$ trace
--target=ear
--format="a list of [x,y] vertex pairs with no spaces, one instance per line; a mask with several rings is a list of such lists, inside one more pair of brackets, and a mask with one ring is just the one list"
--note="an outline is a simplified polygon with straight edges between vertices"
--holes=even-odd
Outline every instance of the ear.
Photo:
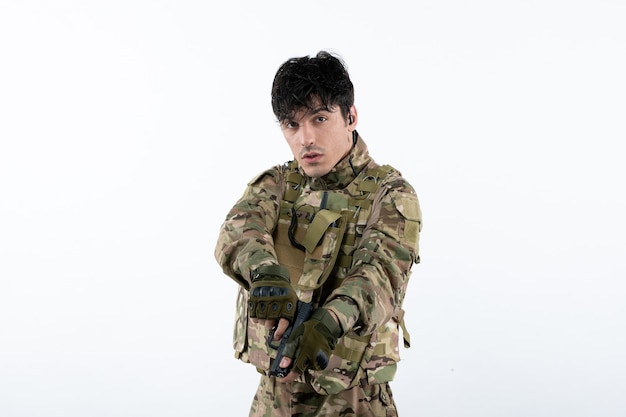
[[352,105],[349,112],[348,117],[348,129],[351,131],[355,130],[358,123],[358,113],[356,107]]

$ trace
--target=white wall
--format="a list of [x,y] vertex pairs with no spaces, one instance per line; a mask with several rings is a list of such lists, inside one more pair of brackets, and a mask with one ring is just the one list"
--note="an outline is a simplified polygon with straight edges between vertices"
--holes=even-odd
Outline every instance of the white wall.
[[223,216],[254,174],[291,157],[271,114],[269,91],[273,74],[282,61],[328,48],[343,55],[355,82],[360,131],[378,162],[398,166],[417,189],[423,209],[422,264],[416,265],[405,309],[414,347],[406,351],[393,388],[401,415],[497,417],[624,416],[626,407],[621,395],[626,382],[625,233],[624,153],[626,98],[626,5],[618,1],[528,1],[334,2],[245,1],[216,3],[201,1],[2,1],[0,11],[0,415],[9,417],[208,416],[226,404],[232,417],[246,415],[259,375],[233,358],[230,344],[236,285],[221,274],[212,254]]

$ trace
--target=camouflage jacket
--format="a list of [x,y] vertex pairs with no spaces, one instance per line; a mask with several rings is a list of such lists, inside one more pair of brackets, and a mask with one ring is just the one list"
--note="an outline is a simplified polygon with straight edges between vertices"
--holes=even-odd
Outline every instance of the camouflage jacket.
[[[419,262],[418,241],[421,228],[421,212],[415,191],[399,172],[388,166],[380,167],[370,156],[365,142],[359,137],[351,152],[329,173],[319,178],[308,177],[293,162],[266,170],[249,182],[243,195],[228,214],[221,230],[214,255],[225,273],[240,284],[234,339],[236,357],[253,364],[263,373],[268,369],[273,353],[266,345],[268,330],[247,318],[247,292],[253,271],[262,265],[279,263],[289,268],[294,287],[302,301],[311,301],[334,312],[346,334],[339,341],[326,370],[304,376],[319,393],[331,393],[348,388],[364,378],[373,383],[390,381],[393,377],[399,357],[399,326],[402,322],[402,304],[413,264]],[[294,249],[290,239],[285,237],[290,216],[294,216],[301,232],[294,237],[306,244],[306,225],[326,206],[347,220],[340,232],[328,226],[319,245],[318,261],[309,259],[308,252]],[[335,251],[338,239],[341,251]],[[321,267],[319,260],[327,260]]]

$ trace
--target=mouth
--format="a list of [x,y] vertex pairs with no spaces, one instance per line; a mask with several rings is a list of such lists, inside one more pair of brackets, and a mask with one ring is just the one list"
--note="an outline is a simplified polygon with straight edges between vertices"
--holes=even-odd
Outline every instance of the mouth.
[[304,161],[308,163],[313,163],[317,162],[322,158],[322,154],[321,153],[313,152],[308,152],[302,155],[302,161]]

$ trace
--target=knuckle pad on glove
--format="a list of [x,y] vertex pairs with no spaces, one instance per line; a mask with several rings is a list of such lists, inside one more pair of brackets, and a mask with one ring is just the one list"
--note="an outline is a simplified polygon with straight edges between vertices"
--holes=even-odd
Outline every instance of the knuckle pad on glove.
[[295,315],[295,305],[298,299],[288,280],[286,280],[281,277],[265,276],[267,277],[258,277],[253,282],[250,291],[250,298],[252,302],[249,309],[249,316],[254,318],[267,319],[272,319],[285,318],[291,321]]
[[330,356],[336,343],[335,337],[324,324],[316,320],[309,320],[294,330],[290,338],[285,351],[289,348],[289,354],[285,353],[285,355],[294,358],[293,367],[294,371],[301,374],[308,369],[319,370],[323,370],[328,366]]
[[328,366],[329,360],[329,359],[328,355],[324,352],[320,350],[317,354],[316,357],[316,362],[319,368],[320,369],[324,369]]

